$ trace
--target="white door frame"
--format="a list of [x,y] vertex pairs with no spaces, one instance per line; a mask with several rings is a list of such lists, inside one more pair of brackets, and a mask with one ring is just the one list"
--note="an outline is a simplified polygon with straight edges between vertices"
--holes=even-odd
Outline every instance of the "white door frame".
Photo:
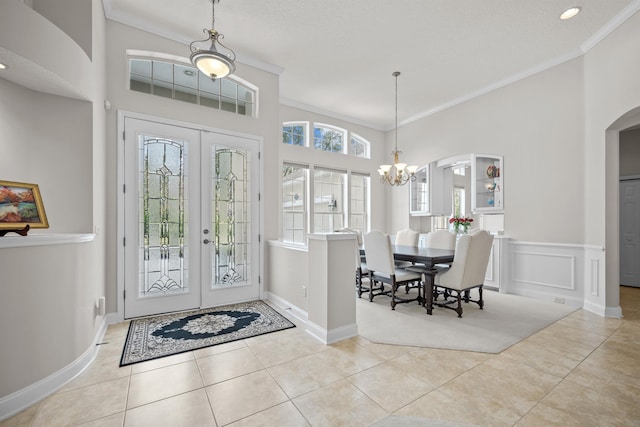
[[[117,231],[116,246],[117,293],[116,298],[117,303],[116,322],[124,321],[124,295],[125,287],[124,254],[123,245],[125,234],[125,212],[123,188],[125,184],[124,151],[125,146],[124,129],[125,118],[130,118],[155,122],[169,125],[185,127],[201,131],[219,133],[254,140],[258,147],[259,153],[263,152],[264,137],[216,128],[149,115],[122,110],[118,110],[117,115],[117,208],[116,227]],[[257,243],[259,250],[259,299],[265,296],[264,283],[261,279],[264,275],[264,252],[265,242],[261,239]],[[260,164],[259,171],[259,176],[255,177],[255,183],[258,187],[258,191],[261,196],[264,192],[264,168]],[[259,219],[258,224],[260,237],[264,228],[264,219],[263,204],[259,203]]]

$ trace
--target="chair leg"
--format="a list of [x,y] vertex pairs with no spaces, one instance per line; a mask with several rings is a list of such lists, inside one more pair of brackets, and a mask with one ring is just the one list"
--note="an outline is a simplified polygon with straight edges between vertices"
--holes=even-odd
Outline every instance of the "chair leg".
[[394,310],[395,310],[396,301],[395,300],[396,296],[396,291],[398,287],[396,283],[395,284],[395,279],[392,280],[391,289],[392,290],[391,297],[391,303],[390,301],[391,309]]
[[483,293],[483,287],[481,284],[479,287],[479,299],[478,304],[481,310],[482,310],[484,306]]
[[373,290],[375,283],[372,273],[373,272],[369,272],[370,277],[369,296],[369,301],[372,302],[373,300]]
[[459,292],[457,292],[457,307],[455,310],[457,313],[459,318],[463,317],[462,316],[463,310],[461,304],[461,293]]

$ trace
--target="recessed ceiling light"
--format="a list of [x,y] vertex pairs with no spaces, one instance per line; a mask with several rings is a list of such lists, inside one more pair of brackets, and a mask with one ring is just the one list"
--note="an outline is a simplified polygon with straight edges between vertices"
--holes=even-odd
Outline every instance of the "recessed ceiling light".
[[575,6],[565,10],[560,16],[561,21],[562,20],[566,20],[570,19],[574,17],[581,11],[581,7],[579,6]]
[[3,70],[8,68],[9,67],[5,64],[1,62],[0,63],[0,70]]

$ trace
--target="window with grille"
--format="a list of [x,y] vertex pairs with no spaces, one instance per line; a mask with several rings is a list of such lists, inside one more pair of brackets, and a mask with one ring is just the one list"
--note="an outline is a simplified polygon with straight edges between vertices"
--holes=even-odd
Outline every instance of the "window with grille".
[[282,132],[283,140],[282,142],[285,144],[301,146],[307,146],[307,123],[302,123],[290,122],[283,124]]
[[322,233],[333,232],[344,227],[344,213],[345,189],[347,173],[342,171],[335,171],[327,169],[314,168],[313,189],[313,208],[314,212],[313,233]]
[[328,125],[316,124],[314,127],[314,148],[331,152],[344,152],[344,143],[346,132],[344,129],[335,128]]
[[282,170],[282,215],[283,241],[298,244],[306,244],[307,204],[307,182],[309,171],[308,167],[292,164],[284,163]]
[[230,77],[213,80],[201,73],[195,68],[188,65],[162,61],[155,59],[129,58],[129,89],[135,91],[173,99],[252,117],[256,116],[256,90],[234,81]]
[[[330,152],[345,154],[357,157],[370,159],[370,142],[364,138],[343,128],[326,124],[319,123],[297,122],[284,122],[282,126],[282,141],[284,144],[308,147],[312,144],[314,149]],[[309,129],[313,130],[312,139],[310,142],[308,135]]]
[[349,223],[349,227],[364,233],[368,232],[369,214],[369,193],[370,177],[367,175],[352,173],[350,183],[350,202]]
[[349,150],[349,154],[355,156],[355,157],[370,158],[369,151],[369,142],[363,138],[353,133],[350,140]]

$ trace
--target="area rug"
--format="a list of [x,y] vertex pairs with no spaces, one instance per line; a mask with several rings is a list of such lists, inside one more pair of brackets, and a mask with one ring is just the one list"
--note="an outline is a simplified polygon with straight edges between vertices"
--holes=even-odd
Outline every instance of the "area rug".
[[433,315],[427,315],[425,309],[416,303],[398,304],[393,312],[389,304],[390,298],[377,296],[371,303],[365,293],[360,299],[356,298],[356,318],[359,334],[373,342],[377,343],[492,353],[498,353],[576,310],[576,307],[493,291],[484,290],[485,305],[483,311],[474,303],[463,304],[463,317],[459,319],[454,311],[434,306]]
[[249,302],[217,307],[136,319],[131,321],[120,364],[124,366],[206,347],[248,338],[295,327],[295,325],[264,302],[258,300]]

